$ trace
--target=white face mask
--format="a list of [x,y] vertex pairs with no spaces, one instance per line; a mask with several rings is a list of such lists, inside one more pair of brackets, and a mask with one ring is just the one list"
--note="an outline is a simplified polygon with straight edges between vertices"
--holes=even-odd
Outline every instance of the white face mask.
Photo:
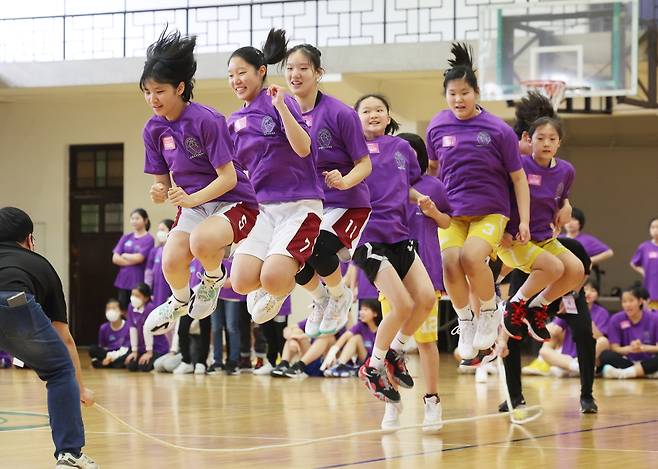
[[168,234],[168,232],[163,231],[159,230],[157,233],[157,238],[158,242],[163,243],[167,240]]
[[121,318],[121,314],[119,310],[115,309],[107,309],[105,314],[108,321],[113,322],[117,321]]
[[134,310],[142,307],[143,305],[143,301],[137,297],[135,296],[131,296],[130,298],[130,302]]

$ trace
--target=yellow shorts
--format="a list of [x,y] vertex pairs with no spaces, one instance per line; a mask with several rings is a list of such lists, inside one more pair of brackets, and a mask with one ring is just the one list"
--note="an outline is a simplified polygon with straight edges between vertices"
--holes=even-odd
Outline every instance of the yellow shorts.
[[450,225],[447,229],[438,229],[441,251],[455,247],[463,247],[467,238],[475,236],[484,240],[492,247],[492,250],[496,250],[502,238],[508,218],[500,214],[493,214],[484,216],[458,216],[452,218]]
[[[436,301],[428,317],[414,334],[415,343],[430,343],[438,341],[438,302],[441,297],[441,291],[435,291]],[[382,295],[380,295],[379,300],[381,304],[381,310],[384,318],[392,310],[389,301]]]
[[507,267],[515,268],[527,273],[531,272],[533,264],[542,252],[547,252],[557,257],[568,251],[557,239],[552,238],[541,242],[531,241],[524,245],[518,244],[515,241],[510,248],[503,248],[499,246],[496,253]]

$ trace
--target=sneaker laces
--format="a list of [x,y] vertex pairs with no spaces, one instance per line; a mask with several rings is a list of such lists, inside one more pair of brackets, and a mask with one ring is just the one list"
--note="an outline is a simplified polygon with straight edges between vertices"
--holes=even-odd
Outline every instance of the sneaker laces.
[[525,323],[523,321],[526,316],[525,304],[522,300],[521,302],[512,302],[508,304],[512,307],[511,316],[511,323],[516,326],[521,326]]
[[405,352],[393,351],[394,359],[393,364],[400,372],[408,374],[408,370],[406,366],[406,356]]
[[314,299],[309,308],[311,312],[309,316],[309,320],[313,322],[317,322],[321,320],[323,317],[323,312],[321,308],[322,302],[322,300],[318,300],[320,301]]
[[548,307],[549,306],[545,305],[535,312],[534,317],[534,321],[537,328],[541,329],[545,327],[545,324],[548,318]]

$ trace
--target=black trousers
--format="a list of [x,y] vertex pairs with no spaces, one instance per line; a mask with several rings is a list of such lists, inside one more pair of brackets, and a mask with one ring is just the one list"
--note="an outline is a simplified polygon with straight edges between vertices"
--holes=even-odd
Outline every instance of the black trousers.
[[[179,348],[184,363],[192,364],[190,333],[190,326],[194,319],[188,315],[181,316],[178,330]],[[201,363],[205,365],[208,357],[210,346],[211,324],[211,316],[199,320],[200,328],[200,342],[195,363]]]
[[[283,334],[284,329],[287,327],[288,320],[288,316],[278,316],[273,319],[261,325],[260,326],[263,336],[267,344],[267,360],[274,366],[276,366],[276,360],[278,355],[282,353],[285,342]],[[279,322],[282,318],[283,322]]]
[[252,341],[251,316],[248,311],[246,302],[241,302],[239,322],[240,340],[240,356],[242,357],[251,358],[251,353]]
[[[575,298],[574,297],[578,314],[565,314],[561,316],[572,330],[572,334],[576,347],[580,372],[581,390],[581,397],[591,397],[595,372],[595,348],[596,342],[592,334],[592,322],[590,312],[582,290]],[[508,388],[512,400],[519,399],[522,395],[521,368],[521,342],[510,338],[508,342],[509,354],[504,360]],[[517,269],[510,274],[510,297],[514,295],[529,276]]]
[[92,359],[92,366],[95,368],[109,368],[116,369],[125,367],[124,363],[127,356],[128,356],[129,352],[126,353],[107,365],[103,365],[102,362],[107,356],[108,350],[95,344],[89,348],[89,354]]
[[[620,369],[628,368],[634,365],[634,362],[617,353],[610,350],[606,350],[602,352],[600,357],[601,367],[607,364]],[[646,376],[647,375],[652,374],[658,371],[658,355],[654,355],[653,357],[640,362]]]

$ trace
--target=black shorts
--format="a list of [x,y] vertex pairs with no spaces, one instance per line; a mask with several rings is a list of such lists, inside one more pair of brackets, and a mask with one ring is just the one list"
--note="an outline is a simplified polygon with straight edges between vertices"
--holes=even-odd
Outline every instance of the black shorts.
[[383,261],[386,260],[391,264],[401,279],[405,278],[415,259],[416,255],[415,242],[412,240],[406,240],[391,244],[381,243],[367,243],[357,248],[354,253],[353,258],[353,263],[363,270],[367,278],[371,284],[375,285],[375,280]]

